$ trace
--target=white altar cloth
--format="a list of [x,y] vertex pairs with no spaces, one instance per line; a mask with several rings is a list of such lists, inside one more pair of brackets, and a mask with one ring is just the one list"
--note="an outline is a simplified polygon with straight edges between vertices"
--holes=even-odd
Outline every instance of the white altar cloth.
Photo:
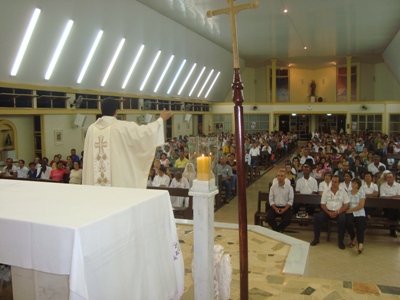
[[14,266],[50,273],[70,276],[69,282],[70,300],[80,299],[179,299],[184,290],[184,267],[168,192],[163,191],[59,184],[10,180],[0,180],[0,262]]

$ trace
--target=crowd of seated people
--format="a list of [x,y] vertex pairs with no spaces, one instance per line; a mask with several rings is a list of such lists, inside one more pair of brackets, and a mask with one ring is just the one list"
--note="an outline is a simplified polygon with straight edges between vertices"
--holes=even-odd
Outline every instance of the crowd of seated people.
[[28,163],[28,168],[25,164],[25,160],[19,159],[16,167],[12,158],[6,158],[6,165],[0,172],[0,177],[8,177],[32,179],[52,180],[54,181],[67,182],[73,184],[82,184],[83,150],[81,154],[81,158],[77,155],[75,149],[71,149],[71,153],[64,161],[61,154],[54,155],[53,160],[49,161],[47,157],[40,158],[35,156],[34,160]]
[[[196,176],[196,160],[190,157],[189,152],[189,148],[190,136],[181,136],[178,138],[167,139],[165,144],[161,147],[157,148],[154,160],[148,176],[148,186],[159,186],[160,168],[162,165],[166,169],[160,172],[169,178],[169,183],[163,185],[171,187],[175,175],[178,171],[186,181],[187,180],[190,187]],[[280,154],[284,153],[294,148],[297,141],[297,136],[291,133],[285,134],[281,132],[260,132],[258,133],[246,134],[244,148],[247,155],[249,157],[248,162],[250,166],[257,166],[262,159],[261,154],[265,152],[273,165],[276,161],[276,157]],[[216,155],[212,157],[212,167],[215,177],[221,176],[222,180],[222,186],[225,191],[225,202],[229,202],[232,196],[236,195],[236,185],[237,181],[236,166],[236,143],[234,135],[230,133],[213,133],[206,136],[218,139],[218,150]],[[207,137],[201,134],[200,137]]]
[[[346,248],[343,243],[344,230],[347,228],[351,237],[350,247],[354,247],[357,240],[357,235],[360,235],[358,241],[359,245],[358,252],[362,254],[364,237],[360,232],[364,230],[366,219],[370,218],[374,210],[370,208],[364,209],[365,198],[372,197],[379,197],[400,198],[400,161],[394,166],[394,160],[390,161],[382,159],[388,154],[387,149],[390,145],[390,153],[400,153],[400,135],[394,135],[390,137],[381,133],[363,132],[359,135],[351,134],[323,134],[315,132],[306,147],[301,148],[298,154],[286,163],[285,169],[280,170],[286,173],[286,179],[295,178],[295,183],[291,182],[295,192],[305,194],[318,193],[322,195],[332,189],[342,190],[348,199],[343,202],[343,209],[334,210],[347,217],[340,216],[339,237],[338,246],[342,249]],[[329,218],[337,219],[339,214],[331,214],[325,202],[325,206],[321,205],[321,212],[315,217],[316,223],[315,236],[311,246],[319,244],[319,221]],[[400,212],[396,209],[384,209],[384,216],[391,220],[400,220]],[[305,207],[305,211],[309,214],[313,215],[315,207]],[[293,214],[299,211],[301,204],[295,204],[292,210]],[[390,235],[396,237],[397,233],[395,229],[390,229]],[[353,225],[357,227],[357,234],[351,229]],[[333,177],[335,182],[334,188],[332,188]],[[278,184],[275,179],[272,184]],[[319,215],[323,213],[323,218]]]

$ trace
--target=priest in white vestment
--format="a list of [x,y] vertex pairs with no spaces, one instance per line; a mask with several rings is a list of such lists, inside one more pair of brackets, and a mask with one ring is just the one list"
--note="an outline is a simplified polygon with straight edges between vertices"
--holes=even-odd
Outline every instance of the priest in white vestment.
[[119,101],[109,98],[102,101],[102,117],[100,118],[88,128],[85,140],[84,149],[85,156],[83,168],[83,173],[82,184],[87,185],[110,186],[116,187],[145,188],[147,187],[148,174],[153,160],[156,147],[165,144],[163,122],[171,118],[172,112],[164,110],[162,111],[159,119],[149,124],[140,126],[133,122],[121,121],[116,118],[119,107]]

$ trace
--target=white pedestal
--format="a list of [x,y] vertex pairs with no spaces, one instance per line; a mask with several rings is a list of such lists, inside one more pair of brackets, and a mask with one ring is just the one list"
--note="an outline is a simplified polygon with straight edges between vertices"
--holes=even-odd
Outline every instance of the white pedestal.
[[51,300],[49,299],[65,300],[69,299],[69,275],[61,275],[53,274],[12,266],[11,271],[12,275],[13,295],[14,300]]
[[315,96],[311,96],[310,98],[310,102],[315,102]]
[[[212,182],[193,180],[193,187],[189,190],[189,195],[193,196],[193,208],[194,232],[194,288],[195,300],[214,299],[214,197],[218,192],[213,178]],[[207,186],[209,188],[202,191],[200,191]]]

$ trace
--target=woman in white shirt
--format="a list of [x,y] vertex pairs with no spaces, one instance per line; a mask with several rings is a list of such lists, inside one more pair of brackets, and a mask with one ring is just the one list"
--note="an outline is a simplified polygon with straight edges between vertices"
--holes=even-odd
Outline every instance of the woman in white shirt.
[[[365,200],[365,196],[364,191],[360,190],[361,184],[361,180],[355,177],[351,182],[352,186],[352,190],[348,194],[350,201],[348,210],[346,212],[346,227],[351,239],[351,243],[349,245],[350,248],[354,247],[358,240],[358,253],[361,254],[364,248],[364,233],[366,225],[366,215],[364,209]],[[353,227],[355,225],[357,234],[356,236]]]
[[[347,193],[351,191],[352,189],[352,184],[351,179],[352,181],[352,176],[350,172],[345,172],[344,177],[344,182],[341,182],[339,186],[339,189],[342,189],[346,191]],[[361,184],[360,182],[360,186],[361,188]]]
[[319,185],[319,194],[322,195],[322,194],[326,189],[331,188],[331,181],[332,173],[330,172],[325,172],[324,175],[324,181],[320,182]]
[[69,182],[71,184],[82,184],[82,169],[80,169],[80,167],[79,162],[74,162],[73,165],[74,168],[70,171]]

